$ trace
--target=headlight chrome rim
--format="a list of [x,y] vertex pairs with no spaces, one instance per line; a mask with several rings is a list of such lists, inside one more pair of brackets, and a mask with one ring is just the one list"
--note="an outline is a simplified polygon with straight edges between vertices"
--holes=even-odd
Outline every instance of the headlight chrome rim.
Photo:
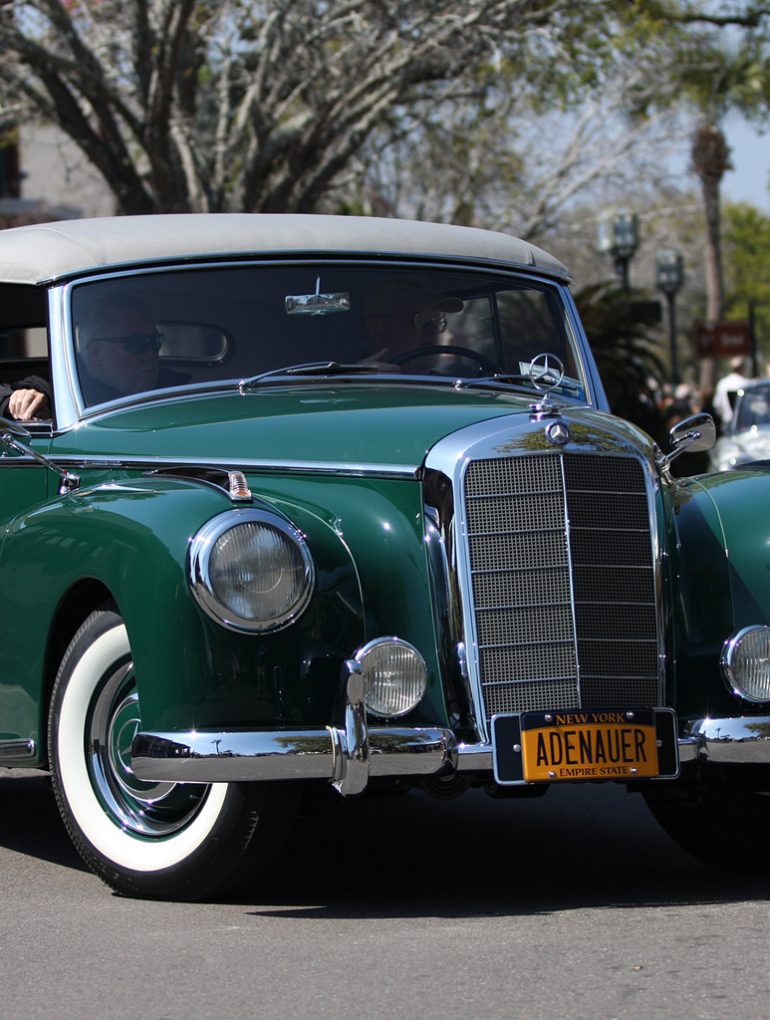
[[[315,588],[315,566],[304,535],[287,520],[272,512],[253,508],[239,508],[222,513],[202,526],[191,539],[189,554],[189,579],[191,590],[196,601],[209,617],[227,628],[241,633],[260,634],[272,633],[285,628],[297,620],[307,607]],[[211,558],[219,539],[232,529],[246,524],[256,524],[277,532],[290,543],[299,555],[303,572],[302,592],[286,611],[266,620],[244,617],[225,604],[215,591],[211,576]]]
[[[753,625],[740,629],[725,642],[720,659],[720,664],[725,681],[732,694],[746,701],[757,704],[770,703],[770,643],[770,627],[762,625]],[[747,676],[746,671],[757,659],[765,661],[765,679]],[[752,691],[752,684],[756,685]]]
[[[401,718],[414,709],[423,697],[427,688],[427,665],[421,653],[407,641],[394,636],[384,636],[371,641],[358,650],[353,657],[361,669],[364,686],[364,699],[367,712],[377,718],[388,719]],[[367,671],[367,660],[381,651],[397,649],[400,653],[414,657],[414,662],[422,672],[422,678],[415,693],[401,709],[384,708],[384,703],[373,703],[371,673]]]

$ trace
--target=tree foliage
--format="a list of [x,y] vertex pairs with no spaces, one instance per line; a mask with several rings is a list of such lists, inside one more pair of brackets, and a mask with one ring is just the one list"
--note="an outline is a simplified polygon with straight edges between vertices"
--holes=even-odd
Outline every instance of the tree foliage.
[[724,242],[726,256],[726,305],[729,318],[747,319],[753,308],[758,346],[767,359],[770,354],[770,216],[745,203],[727,204],[725,209]]
[[590,6],[571,0],[65,0],[17,0],[3,4],[0,20],[0,91],[6,121],[36,115],[58,124],[75,141],[113,189],[121,212],[216,210],[311,211],[346,171],[376,129],[385,141],[404,132],[409,112],[443,109],[460,99],[482,101],[492,78],[504,67],[514,87],[566,94],[596,73],[610,42],[609,20],[623,0],[595,0]]
[[615,283],[602,282],[584,287],[574,295],[613,412],[639,425],[657,440],[661,440],[664,430],[664,422],[656,404],[655,393],[662,385],[666,375],[656,331],[659,320],[659,306],[642,291],[628,290]]

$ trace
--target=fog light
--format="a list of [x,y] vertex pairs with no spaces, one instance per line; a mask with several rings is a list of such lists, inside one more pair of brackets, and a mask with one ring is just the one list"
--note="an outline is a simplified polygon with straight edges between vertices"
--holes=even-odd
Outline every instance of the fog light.
[[752,626],[740,630],[725,643],[721,658],[721,665],[724,676],[733,693],[750,702],[770,702],[770,627],[762,626]]
[[424,695],[427,681],[427,667],[420,653],[412,646],[399,638],[389,637],[374,640],[358,651],[354,657],[361,667],[364,686],[364,698],[367,710],[377,716],[391,718],[404,715],[413,709]]

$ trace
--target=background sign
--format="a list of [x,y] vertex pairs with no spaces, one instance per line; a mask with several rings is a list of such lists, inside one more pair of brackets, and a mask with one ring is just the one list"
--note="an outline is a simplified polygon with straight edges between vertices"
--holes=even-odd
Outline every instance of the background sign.
[[695,322],[695,341],[698,354],[702,357],[732,357],[738,355],[751,355],[751,327],[748,321],[736,320],[734,321],[725,321],[707,325],[702,322]]

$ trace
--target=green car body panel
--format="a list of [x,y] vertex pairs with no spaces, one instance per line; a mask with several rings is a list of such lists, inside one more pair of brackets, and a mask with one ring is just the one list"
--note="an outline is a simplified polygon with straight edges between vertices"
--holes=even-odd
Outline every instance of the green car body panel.
[[[674,569],[673,586],[678,625],[675,631],[676,701],[682,716],[733,714],[738,707],[737,699],[730,694],[719,669],[719,658],[726,638],[740,629],[770,619],[770,527],[766,511],[770,498],[770,475],[760,471],[742,471],[705,476],[679,483],[673,491],[675,541],[672,545]],[[740,714],[760,714],[762,705],[740,704]]]

